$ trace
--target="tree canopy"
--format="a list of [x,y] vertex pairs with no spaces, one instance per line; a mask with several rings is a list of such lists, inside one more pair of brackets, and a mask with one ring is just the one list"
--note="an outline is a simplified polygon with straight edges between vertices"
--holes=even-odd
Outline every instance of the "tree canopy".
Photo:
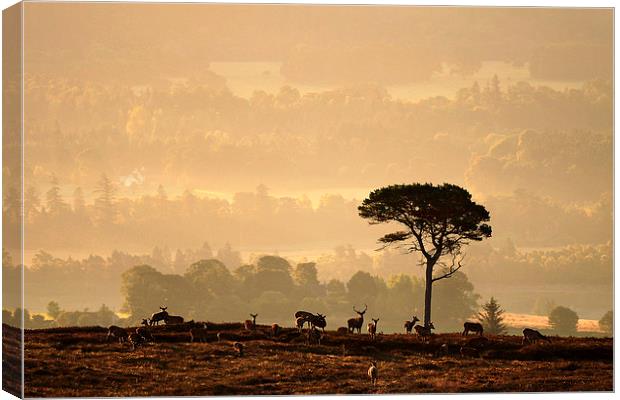
[[558,306],[551,311],[548,317],[549,323],[556,332],[562,334],[575,334],[577,331],[577,326],[579,317],[576,312],[569,308],[561,306]]
[[[472,201],[470,192],[456,185],[446,183],[436,186],[429,183],[415,183],[389,186],[373,190],[358,208],[359,214],[362,218],[368,219],[371,224],[394,222],[400,223],[405,229],[386,234],[378,240],[385,247],[394,244],[405,249],[409,252],[420,252],[426,260],[426,284],[424,325],[431,323],[431,310],[432,282],[451,277],[461,268],[461,260],[456,260],[461,254],[462,247],[473,241],[480,241],[491,236],[492,231],[491,226],[486,223],[490,220],[490,214],[484,207]],[[452,255],[451,265],[441,261],[441,256]],[[439,274],[434,275],[434,268],[437,263],[445,267]]]

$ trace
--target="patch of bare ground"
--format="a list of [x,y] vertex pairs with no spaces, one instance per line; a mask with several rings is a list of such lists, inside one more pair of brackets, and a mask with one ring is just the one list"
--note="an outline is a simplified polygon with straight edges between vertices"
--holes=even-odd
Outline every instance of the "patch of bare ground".
[[[366,335],[342,335],[327,331],[320,345],[308,346],[295,329],[285,329],[278,338],[271,338],[266,327],[261,326],[256,332],[246,332],[237,324],[209,324],[208,343],[190,343],[189,326],[159,327],[154,329],[155,342],[131,351],[130,346],[116,342],[105,343],[106,330],[101,328],[66,328],[59,330],[26,331],[26,351],[25,393],[27,397],[149,396],[274,394],[504,392],[613,391],[613,374],[612,339],[576,338],[552,338],[552,342],[522,346],[520,336],[492,336],[480,349],[480,357],[462,357],[458,349],[470,339],[456,334],[434,335],[429,344],[422,343],[413,335],[379,335],[375,342]],[[366,374],[371,360],[378,360],[379,380],[373,387]],[[232,340],[244,343],[244,355],[240,358],[232,346]],[[217,342],[217,332],[224,340]]]

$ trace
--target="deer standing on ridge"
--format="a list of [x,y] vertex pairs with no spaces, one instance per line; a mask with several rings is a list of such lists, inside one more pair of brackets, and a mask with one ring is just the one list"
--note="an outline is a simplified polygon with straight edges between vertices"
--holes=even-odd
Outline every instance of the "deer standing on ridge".
[[361,311],[356,310],[355,306],[353,306],[353,310],[358,314],[358,317],[352,318],[351,318],[347,321],[349,332],[353,332],[356,330],[360,333],[361,333],[361,329],[364,321],[364,314],[365,314],[367,310],[367,306],[365,303],[365,309]]

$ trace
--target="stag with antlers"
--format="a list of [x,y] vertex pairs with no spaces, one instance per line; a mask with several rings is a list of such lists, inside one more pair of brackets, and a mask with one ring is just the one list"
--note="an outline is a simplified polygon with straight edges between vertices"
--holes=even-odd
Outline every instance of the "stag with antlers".
[[356,329],[361,335],[361,331],[364,321],[364,315],[366,312],[368,307],[365,303],[365,309],[361,311],[358,311],[353,305],[353,309],[358,315],[358,317],[351,318],[347,321],[349,332],[353,333]]

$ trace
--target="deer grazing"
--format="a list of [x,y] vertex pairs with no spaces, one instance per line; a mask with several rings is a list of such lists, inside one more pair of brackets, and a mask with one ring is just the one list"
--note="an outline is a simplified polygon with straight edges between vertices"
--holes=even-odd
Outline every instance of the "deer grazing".
[[252,317],[252,320],[245,320],[244,325],[245,330],[251,331],[256,329],[256,316],[257,318],[258,314],[251,314],[250,312],[250,316]]
[[483,334],[483,328],[482,324],[474,322],[465,322],[464,325],[464,330],[462,334],[462,336],[467,336],[469,332],[478,333],[481,337]]
[[296,320],[295,325],[300,332],[303,330],[303,325],[307,322],[305,318],[303,317],[297,317]]
[[336,332],[338,333],[336,334],[347,334],[349,333],[349,329],[346,327],[339,327]]
[[183,317],[179,316],[177,316],[167,315],[164,321],[166,325],[182,324],[185,322],[184,321]]
[[149,324],[149,320],[147,319],[143,319],[141,323],[144,326],[136,328],[136,334],[137,334],[141,336],[147,341],[154,342],[154,338],[151,333],[149,327],[148,329]]
[[243,356],[243,352],[244,348],[243,344],[239,342],[234,342],[233,345],[234,350],[236,351],[238,356],[241,357]]
[[421,321],[416,317],[418,316],[413,316],[412,320],[410,321],[405,321],[404,326],[405,329],[407,334],[411,334],[411,333],[416,322]]
[[271,333],[274,338],[278,336],[280,332],[281,328],[277,323],[273,323],[271,326]]
[[522,344],[530,343],[534,343],[540,340],[545,340],[543,341],[551,342],[551,340],[547,337],[543,335],[538,331],[533,329],[527,328],[526,327],[523,331],[523,335]]
[[108,328],[108,332],[106,338],[106,342],[108,342],[111,338],[116,339],[121,343],[122,343],[127,340],[128,336],[128,334],[126,330],[120,327],[113,325],[112,325]]
[[189,332],[190,336],[190,341],[193,342],[207,342],[208,331],[207,330],[207,325],[208,324],[204,323],[202,328],[197,327],[193,328],[191,328]]
[[446,356],[450,354],[450,348],[449,344],[445,343],[443,344],[442,344],[437,354],[440,356]]
[[324,332],[326,325],[326,316],[321,314],[316,314],[316,315],[306,311],[297,311],[295,314],[296,321],[296,325],[300,330],[303,329],[303,324],[307,322],[309,326],[321,328]]
[[150,325],[158,325],[160,320],[165,322],[165,321],[168,316],[167,307],[159,307],[161,311],[153,314],[152,315],[149,322]]
[[365,314],[367,310],[367,306],[365,303],[365,310],[361,311],[356,310],[355,306],[353,306],[353,310],[358,314],[358,317],[351,318],[347,321],[349,332],[353,332],[352,333],[356,330],[361,334],[361,330],[364,320],[364,314]]
[[373,322],[368,323],[367,327],[368,333],[372,341],[376,339],[377,326],[379,319],[377,319],[371,318]]
[[378,377],[378,369],[376,361],[371,361],[371,364],[367,372],[373,386],[376,384]]
[[432,322],[431,321],[427,327],[419,325],[416,325],[414,328],[417,334],[423,342],[424,341],[430,341],[430,337],[432,333],[431,330],[435,328]]

